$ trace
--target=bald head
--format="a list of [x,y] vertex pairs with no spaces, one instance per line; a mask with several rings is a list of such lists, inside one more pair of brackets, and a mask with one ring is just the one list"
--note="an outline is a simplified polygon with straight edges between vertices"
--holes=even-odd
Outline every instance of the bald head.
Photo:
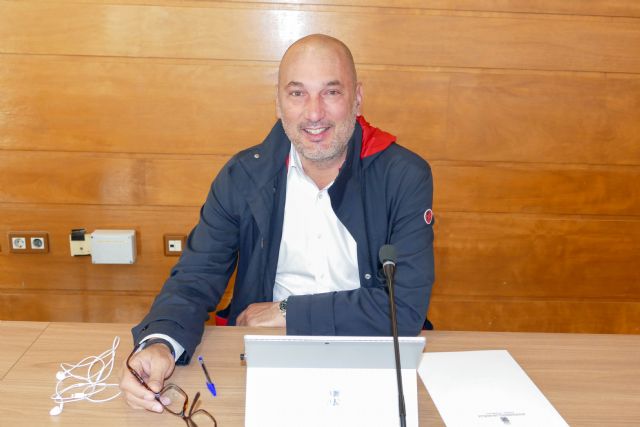
[[313,34],[304,37],[293,43],[285,52],[279,65],[278,83],[280,86],[288,84],[288,81],[282,81],[287,78],[288,71],[302,61],[322,61],[343,69],[351,81],[343,83],[350,83],[354,88],[357,83],[357,76],[353,57],[350,50],[342,41],[324,34]]
[[354,131],[357,116],[360,112],[362,97],[362,87],[357,81],[355,68],[351,52],[340,40],[324,35],[317,34],[305,37],[292,44],[284,55],[280,64],[276,99],[277,115],[282,121],[284,131],[299,154],[307,174],[314,167],[337,172],[345,157],[347,144]]

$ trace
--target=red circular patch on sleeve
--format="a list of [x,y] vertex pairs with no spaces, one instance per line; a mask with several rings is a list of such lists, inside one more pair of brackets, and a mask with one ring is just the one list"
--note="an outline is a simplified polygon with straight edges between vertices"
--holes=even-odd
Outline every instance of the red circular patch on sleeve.
[[433,217],[433,213],[431,209],[427,209],[424,214],[424,219],[427,225],[429,225],[432,223]]

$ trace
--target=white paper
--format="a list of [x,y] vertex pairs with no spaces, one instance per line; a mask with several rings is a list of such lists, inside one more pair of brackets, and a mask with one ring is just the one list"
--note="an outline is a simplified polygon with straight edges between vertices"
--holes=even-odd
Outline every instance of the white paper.
[[418,369],[419,374],[446,425],[450,427],[491,426],[508,426],[519,427],[524,426],[541,427],[569,426],[524,371],[506,350],[481,351],[425,353]]

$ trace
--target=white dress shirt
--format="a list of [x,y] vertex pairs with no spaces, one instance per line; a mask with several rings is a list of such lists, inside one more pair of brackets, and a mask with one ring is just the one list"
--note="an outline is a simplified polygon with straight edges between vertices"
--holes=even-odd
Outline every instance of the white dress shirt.
[[328,190],[334,182],[319,190],[317,186],[305,173],[297,152],[292,145],[290,152],[282,238],[281,240],[273,296],[273,301],[280,301],[291,295],[313,294],[356,289],[360,287],[357,259],[357,244],[349,232],[336,216],[332,208]]

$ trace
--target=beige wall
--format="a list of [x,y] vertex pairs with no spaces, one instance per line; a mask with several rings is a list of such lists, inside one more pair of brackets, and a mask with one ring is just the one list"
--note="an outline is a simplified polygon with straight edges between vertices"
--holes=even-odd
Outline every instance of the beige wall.
[[[273,88],[278,60],[288,44],[307,33],[324,32],[343,39],[352,49],[365,90],[364,116],[373,124],[398,135],[399,141],[431,162],[435,176],[436,247],[436,282],[429,316],[439,329],[562,331],[640,333],[640,5],[634,1],[489,1],[352,0],[349,4],[335,0],[281,2],[130,0],[117,3],[99,0],[0,2],[0,319],[113,321],[134,322],[141,318],[175,260],[162,254],[163,233],[187,233],[194,224],[212,178],[233,152],[260,142],[274,121]],[[135,228],[139,234],[138,262],[131,266],[90,265],[90,259],[69,257],[68,232],[71,228]],[[48,255],[10,255],[7,231],[42,230],[49,232],[51,251]]]

